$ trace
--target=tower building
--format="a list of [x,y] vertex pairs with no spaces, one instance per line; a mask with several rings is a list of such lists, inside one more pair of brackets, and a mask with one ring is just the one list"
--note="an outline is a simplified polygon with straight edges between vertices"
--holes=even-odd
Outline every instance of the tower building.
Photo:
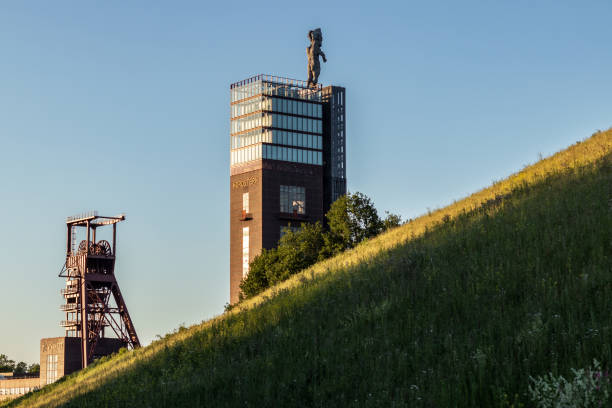
[[[117,224],[125,219],[124,215],[113,217],[100,216],[95,212],[67,218],[66,262],[59,277],[66,278],[65,289],[60,290],[66,302],[60,306],[67,319],[60,323],[65,329],[65,349],[70,349],[66,356],[83,369],[96,358],[118,351],[122,347],[136,348],[140,346],[139,340],[115,276],[116,242]],[[112,227],[110,242],[97,236],[98,231],[104,227]],[[83,240],[76,246],[78,229],[83,230]]]
[[275,247],[286,228],[297,228],[304,222],[324,221],[325,214],[334,200],[346,193],[345,88],[308,84],[304,81],[267,75],[258,75],[230,85],[230,304],[239,301],[240,281],[248,275],[250,261],[264,249]]

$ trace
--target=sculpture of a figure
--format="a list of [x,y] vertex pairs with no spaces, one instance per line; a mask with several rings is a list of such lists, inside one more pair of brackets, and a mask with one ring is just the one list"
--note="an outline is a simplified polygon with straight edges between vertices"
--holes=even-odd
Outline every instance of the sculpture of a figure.
[[307,47],[308,65],[308,80],[307,82],[308,86],[313,86],[317,84],[320,71],[319,55],[322,57],[324,62],[327,62],[326,56],[321,49],[322,37],[322,33],[320,28],[317,29],[309,31],[308,35],[311,43],[309,47]]

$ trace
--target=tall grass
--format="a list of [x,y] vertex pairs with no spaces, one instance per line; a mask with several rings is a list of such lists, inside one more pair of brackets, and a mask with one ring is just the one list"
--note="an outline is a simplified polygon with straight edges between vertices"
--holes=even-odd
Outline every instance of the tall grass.
[[612,204],[612,131],[599,132],[590,138],[443,209],[437,210],[365,243],[348,252],[314,266],[219,317],[169,335],[147,347],[113,357],[7,405],[16,407],[197,406],[378,406],[506,406],[527,402],[528,376],[569,373],[570,368],[587,366],[595,358],[608,367],[612,361]]

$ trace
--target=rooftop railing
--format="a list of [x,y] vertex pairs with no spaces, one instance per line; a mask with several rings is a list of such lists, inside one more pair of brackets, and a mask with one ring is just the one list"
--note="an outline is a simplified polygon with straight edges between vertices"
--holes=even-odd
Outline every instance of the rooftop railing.
[[297,87],[305,89],[309,89],[318,90],[322,89],[322,84],[317,84],[313,86],[308,86],[307,81],[277,76],[265,74],[260,74],[237,82],[230,85],[230,89],[232,89],[256,82],[261,81],[285,85],[293,87]]
[[321,95],[322,85],[318,84],[309,86],[306,81],[275,76],[261,74],[230,85],[231,103],[236,103],[239,101],[259,95],[277,96],[296,99],[321,102]]
[[78,220],[90,218],[99,216],[97,211],[90,211],[83,213],[67,217],[66,223]]

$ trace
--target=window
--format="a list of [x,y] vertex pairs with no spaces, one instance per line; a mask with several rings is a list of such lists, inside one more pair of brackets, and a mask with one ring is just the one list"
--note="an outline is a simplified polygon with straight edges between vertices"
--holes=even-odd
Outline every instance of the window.
[[305,188],[297,186],[290,186],[280,185],[280,212],[286,213],[305,214]]
[[249,227],[244,227],[243,230],[243,244],[242,259],[242,263],[243,279],[244,277],[245,279],[248,274],[249,270]]
[[245,193],[243,193],[242,199],[243,204],[242,208],[243,212],[248,213],[249,211],[249,193],[247,192]]
[[47,361],[46,380],[46,384],[50,384],[56,381],[57,377],[57,371],[58,355],[47,355]]

